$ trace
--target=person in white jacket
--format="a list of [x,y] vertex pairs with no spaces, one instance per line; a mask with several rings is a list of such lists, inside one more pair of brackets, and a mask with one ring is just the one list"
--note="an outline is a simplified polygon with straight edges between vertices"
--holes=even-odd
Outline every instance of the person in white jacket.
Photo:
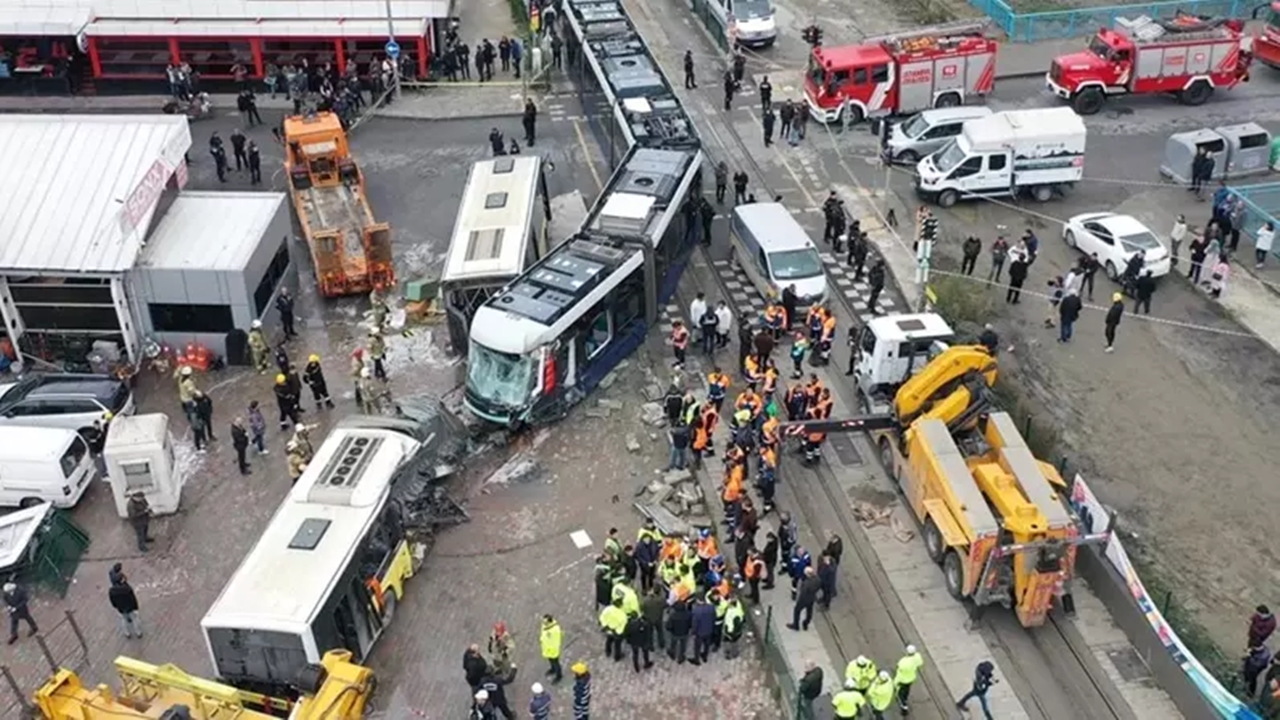
[[1264,266],[1266,257],[1272,250],[1275,238],[1275,231],[1274,222],[1268,222],[1256,233],[1255,244],[1256,269]]
[[724,300],[719,302],[715,312],[718,321],[717,326],[718,346],[722,348],[729,344],[733,323],[733,314]]
[[[689,307],[689,318],[688,323],[689,327],[700,328],[700,320],[707,310],[707,303],[705,299],[705,293],[699,291],[695,298],[691,303]],[[700,343],[702,338],[699,338]]]
[[1171,252],[1171,266],[1176,267],[1178,264],[1181,246],[1187,234],[1187,226],[1184,215],[1179,214],[1177,217],[1169,235],[1171,243],[1170,254]]

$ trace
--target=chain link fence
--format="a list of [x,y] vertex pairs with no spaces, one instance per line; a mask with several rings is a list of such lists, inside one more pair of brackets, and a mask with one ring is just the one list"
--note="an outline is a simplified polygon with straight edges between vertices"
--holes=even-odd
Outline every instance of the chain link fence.
[[[1270,222],[1280,226],[1280,182],[1240,187],[1233,187],[1229,189],[1233,197],[1245,201],[1245,211],[1240,232],[1252,240],[1263,225]],[[1273,247],[1271,253],[1280,257],[1280,247]]]
[[1011,0],[968,0],[970,5],[987,15],[1003,30],[1011,42],[1032,42],[1068,38],[1092,34],[1101,27],[1113,27],[1118,17],[1132,18],[1144,15],[1157,19],[1169,19],[1179,12],[1218,17],[1241,18],[1249,17],[1255,7],[1262,3],[1251,0],[1186,0],[1024,13],[1017,12],[1011,4]]

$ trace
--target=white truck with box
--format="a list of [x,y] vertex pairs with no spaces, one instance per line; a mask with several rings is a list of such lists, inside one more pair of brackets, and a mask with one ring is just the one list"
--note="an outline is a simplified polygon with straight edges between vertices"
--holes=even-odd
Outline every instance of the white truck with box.
[[955,139],[917,164],[916,191],[921,198],[949,208],[962,198],[1013,196],[1026,192],[1043,203],[1082,179],[1087,132],[1083,120],[1071,108],[1059,108],[1005,111],[967,121]]

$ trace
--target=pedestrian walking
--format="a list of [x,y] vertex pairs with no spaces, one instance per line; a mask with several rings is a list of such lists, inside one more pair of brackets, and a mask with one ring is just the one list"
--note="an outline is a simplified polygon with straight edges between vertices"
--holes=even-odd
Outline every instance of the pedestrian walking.
[[558,70],[563,70],[563,41],[559,35],[553,33],[551,39],[552,61],[554,67]]
[[317,410],[322,410],[322,406],[331,409],[335,407],[328,390],[319,355],[311,354],[308,359],[308,364],[304,367],[303,382],[311,389]]
[[1256,268],[1261,269],[1264,265],[1267,257],[1273,248],[1275,237],[1275,223],[1269,220],[1264,226],[1259,229],[1255,237],[1255,252]]
[[507,37],[502,36],[498,44],[498,49],[501,67],[504,72],[510,71],[511,47],[510,41]]
[[733,76],[735,83],[741,85],[745,75],[745,66],[746,60],[745,56],[740,48],[735,48],[733,52],[732,63]]
[[1210,279],[1210,285],[1209,296],[1216,299],[1220,298],[1223,291],[1230,272],[1230,266],[1228,260],[1228,256],[1224,254],[1216,255],[1217,260],[1212,269]]
[[1170,231],[1171,259],[1171,266],[1176,267],[1179,262],[1181,247],[1188,233],[1188,229],[1184,215],[1178,214]]
[[122,569],[122,563],[115,563],[110,574],[110,587],[108,591],[108,600],[120,617],[120,626],[122,634],[128,639],[141,638],[143,633],[139,617],[139,604],[135,593]]
[[798,144],[799,140],[805,140],[810,111],[807,102],[801,100],[796,102],[796,115],[793,121],[793,131],[796,135],[796,142],[791,143],[794,145]]
[[532,99],[526,99],[522,119],[522,125],[524,130],[525,142],[527,146],[534,147],[536,136],[536,120],[538,112],[537,108]]
[[534,682],[531,687],[531,698],[529,704],[529,710],[532,720],[549,720],[551,716],[551,708],[552,700],[551,696],[545,689],[541,683]]
[[591,677],[587,664],[581,661],[574,664],[571,669],[574,675],[573,698],[573,720],[589,720],[591,697]]
[[211,398],[205,393],[199,390],[195,390],[193,398],[195,415],[201,422],[208,439],[215,442],[217,439],[213,432],[213,406]]
[[825,554],[821,556],[817,573],[819,584],[820,597],[819,602],[822,610],[828,610],[837,593],[837,567],[832,557]]
[[727,112],[732,109],[732,102],[737,85],[730,70],[726,70],[723,76],[723,84],[724,98],[723,109]]
[[965,240],[962,246],[962,258],[961,273],[967,276],[972,276],[976,267],[976,263],[982,248],[982,243],[980,239],[970,234]]
[[716,641],[718,629],[716,611],[715,607],[704,598],[700,597],[695,600],[691,613],[693,641],[693,656],[689,663],[696,665],[707,662],[713,645]]
[[847,252],[846,263],[852,268],[854,276],[854,282],[860,282],[869,251],[869,247],[866,238],[861,231],[859,222],[855,220],[849,234],[849,240]]
[[740,599],[735,596],[730,596],[722,601],[725,606],[723,613],[723,634],[724,656],[726,660],[736,659],[740,653],[740,644],[743,634],[745,622],[745,610]]
[[623,601],[619,599],[612,599],[610,603],[601,610],[598,616],[599,623],[605,635],[606,642],[605,647],[606,657],[610,657],[616,661],[622,660],[624,655],[623,647],[627,622],[627,614],[622,608]]
[[1016,254],[1011,263],[1009,269],[1009,286],[1006,293],[1006,303],[1011,304],[1019,304],[1020,300],[1021,289],[1027,277],[1028,271],[1028,263],[1023,254]]
[[[652,643],[652,629],[649,623],[642,614],[633,614],[628,618],[625,631],[626,640],[631,649],[632,661],[634,672],[639,673],[644,669],[652,668],[654,664],[651,659]],[[643,657],[643,668],[640,662]]]
[[1242,663],[1241,673],[1247,698],[1252,701],[1257,695],[1258,679],[1267,668],[1272,659],[1270,650],[1264,645],[1260,644],[1249,648]]
[[29,605],[29,596],[27,590],[11,581],[3,584],[3,599],[8,612],[10,633],[7,643],[11,645],[17,641],[20,622],[25,622],[29,628],[28,636],[34,636],[38,631],[38,627],[30,612]]
[[821,582],[812,567],[805,567],[803,571],[803,580],[799,582],[794,592],[794,602],[792,621],[786,626],[793,630],[807,630],[812,620],[813,608],[821,587]]
[[772,86],[767,75],[762,78],[758,86],[758,90],[762,108],[770,108],[772,104]]
[[389,380],[385,366],[386,344],[380,326],[375,326],[369,332],[367,338],[367,349],[372,365],[372,375],[378,380],[385,383]]
[[1137,280],[1135,286],[1135,300],[1134,313],[1136,314],[1141,307],[1143,314],[1150,315],[1151,301],[1156,287],[1156,282],[1151,270],[1146,270]]
[[877,258],[875,263],[868,272],[868,277],[869,293],[867,302],[867,306],[870,310],[872,314],[879,314],[878,298],[883,290],[886,280],[886,274],[885,261],[881,258]]
[[991,249],[991,267],[988,276],[988,280],[994,283],[1000,283],[1002,271],[1007,257],[1009,253],[1009,244],[1001,232],[992,244]]
[[130,495],[126,505],[126,516],[135,534],[137,547],[140,552],[147,552],[147,544],[155,540],[149,536],[149,524],[152,512],[144,493],[140,491],[136,491]]
[[1203,199],[1203,186],[1212,178],[1215,162],[1212,157],[1208,155],[1208,148],[1200,147],[1192,162],[1191,173],[1191,183],[1188,190],[1194,193],[1198,199]]
[[[791,130],[795,115],[795,108],[790,99],[786,99],[780,105],[778,111],[778,118],[781,124],[780,129],[780,137],[784,140],[790,137]],[[826,203],[830,204],[830,198]],[[831,195],[834,196],[834,190]]]
[[246,454],[249,444],[249,436],[242,418],[238,417],[233,420],[230,431],[233,447],[236,453],[239,472],[243,475],[250,475],[250,466],[247,461]]
[[1104,326],[1104,333],[1106,340],[1105,352],[1112,353],[1115,340],[1116,329],[1120,323],[1124,313],[1125,308],[1123,294],[1119,292],[1115,292],[1112,297],[1112,303],[1105,317]]
[[822,669],[811,659],[805,661],[805,672],[797,686],[798,702],[798,720],[814,720],[813,702],[821,695],[824,677]]
[[1082,307],[1082,302],[1077,294],[1068,294],[1058,304],[1059,324],[1059,342],[1064,343],[1071,342],[1074,324],[1078,320]]
[[685,89],[697,89],[695,74],[694,61],[691,50],[686,50],[683,60],[684,80],[684,85]]
[[746,203],[748,198],[747,189],[749,179],[747,174],[740,170],[733,175],[733,183],[735,192],[734,205]]
[[715,195],[717,204],[723,204],[727,192],[728,176],[728,170],[727,165],[723,160],[715,166]]
[[[689,637],[692,633],[693,627],[692,611],[687,601],[677,600],[671,607],[667,615],[665,626],[668,636],[667,655],[679,664],[685,663],[689,645]],[[697,660],[696,654],[693,660]]]
[[956,701],[956,707],[962,711],[967,712],[967,705],[970,700],[977,699],[985,716],[986,720],[993,720],[988,703],[987,694],[992,686],[998,682],[994,677],[994,664],[984,660],[976,666],[974,679],[970,691]]
[[282,326],[287,341],[298,336],[295,328],[294,299],[287,287],[282,287],[280,290],[275,302],[275,306],[279,313]]
[[839,720],[852,720],[861,716],[861,709],[866,703],[865,697],[856,689],[852,680],[845,680],[844,689],[832,697],[833,717]]
[[1230,240],[1227,247],[1231,252],[1235,252],[1238,247],[1247,209],[1244,198],[1238,197],[1231,202],[1230,208],[1227,214],[1227,220],[1230,227]]
[[256,96],[251,90],[245,90],[240,94],[245,100],[249,126],[258,125],[262,125],[263,121],[256,104]]
[[480,692],[486,693],[489,701],[494,709],[502,714],[504,720],[515,720],[515,714],[511,709],[505,694],[505,681],[497,675],[491,673],[482,680]]
[[[762,111],[763,140],[765,148],[773,145],[773,137],[776,118],[774,111],[770,108],[766,107]],[[735,195],[735,205],[737,200]]]
[[467,683],[473,692],[479,691],[485,676],[489,673],[489,665],[477,644],[472,644],[465,650],[462,665]]
[[887,711],[894,704],[895,690],[894,682],[888,671],[881,671],[872,683],[865,691],[864,696],[871,709],[873,720],[885,720]]
[[897,701],[900,710],[904,716],[909,713],[909,697],[912,686],[918,678],[924,662],[923,658],[915,646],[908,644],[905,649],[905,655],[897,662],[894,679]]

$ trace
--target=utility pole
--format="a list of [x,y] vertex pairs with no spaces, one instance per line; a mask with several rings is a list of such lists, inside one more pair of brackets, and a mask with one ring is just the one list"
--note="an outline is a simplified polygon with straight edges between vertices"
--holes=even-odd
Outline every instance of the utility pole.
[[938,221],[927,208],[922,207],[918,220],[918,227],[919,239],[916,245],[916,255],[917,263],[916,282],[921,288],[919,311],[923,312],[927,309],[929,292],[928,287],[932,250],[934,243],[937,239]]
[[385,0],[385,4],[388,27],[388,40],[385,47],[387,56],[392,65],[392,86],[391,90],[393,100],[399,100],[401,95],[399,62],[400,56],[400,47],[395,39],[394,24],[394,19],[391,0]]

